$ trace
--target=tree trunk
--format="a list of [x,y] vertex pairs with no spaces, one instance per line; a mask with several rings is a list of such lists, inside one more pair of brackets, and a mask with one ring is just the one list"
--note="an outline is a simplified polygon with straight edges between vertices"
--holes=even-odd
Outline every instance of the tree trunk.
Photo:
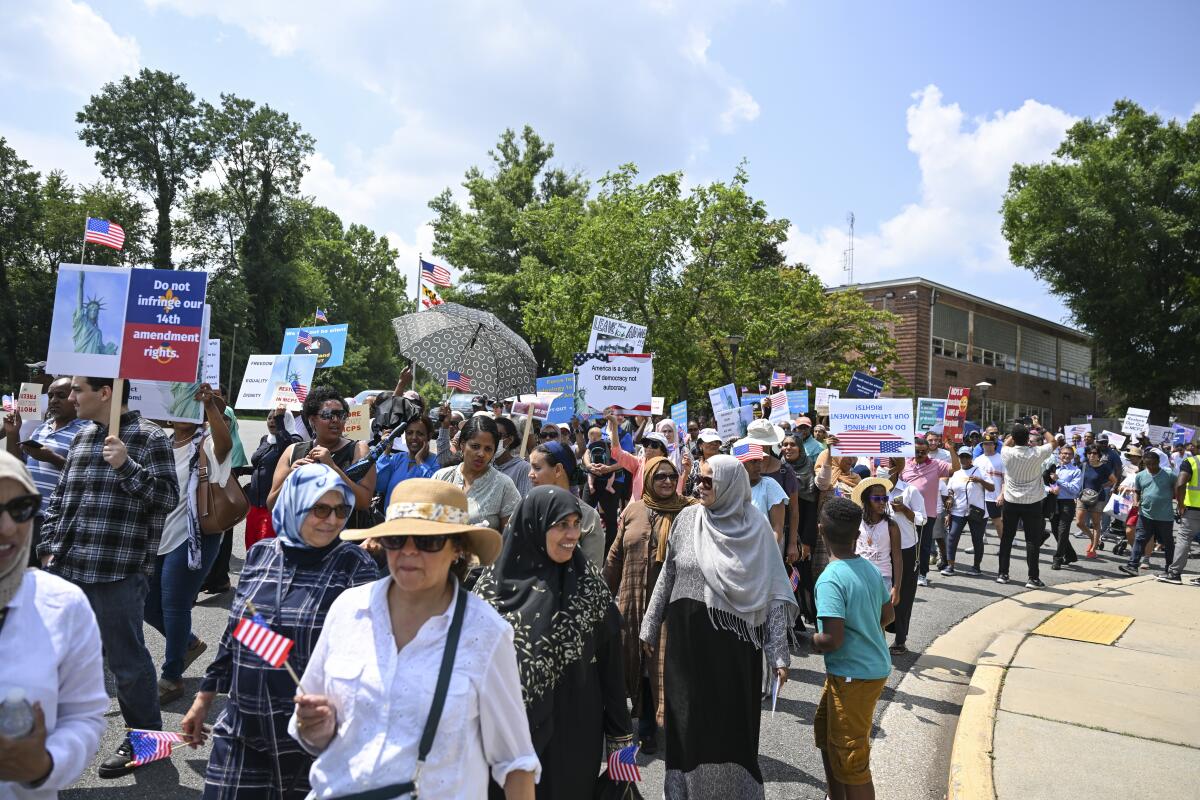
[[157,212],[157,219],[156,228],[153,240],[153,267],[160,269],[172,269],[172,230],[170,216],[173,198],[172,193],[161,188],[155,200],[155,205]]

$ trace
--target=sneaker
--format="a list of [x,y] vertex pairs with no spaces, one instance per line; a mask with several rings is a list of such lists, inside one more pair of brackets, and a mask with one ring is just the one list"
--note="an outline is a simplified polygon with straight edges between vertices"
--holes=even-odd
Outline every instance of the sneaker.
[[1061,570],[1062,566],[1062,560],[1058,558],[1054,558],[1051,565],[1051,569],[1056,571]]
[[187,648],[184,659],[184,671],[202,654],[207,650],[207,645],[204,641],[197,638]]
[[948,562],[943,559],[939,558],[936,567],[939,571],[946,569]]
[[1151,566],[1149,557],[1143,557],[1140,566],[1141,569],[1149,569]]
[[1045,588],[1045,583],[1039,578],[1036,577],[1028,579],[1024,587],[1032,589]]
[[112,779],[121,777],[132,773],[137,768],[129,765],[133,758],[133,749],[128,737],[122,742],[113,755],[104,760],[98,768],[98,776],[102,779]]
[[929,587],[929,582],[926,575],[918,575],[917,579],[917,583],[919,587]]
[[183,697],[184,690],[184,685],[182,681],[171,681],[161,677],[158,682],[158,690],[160,706],[170,703]]
[[1127,563],[1118,565],[1118,570],[1125,574],[1132,576],[1137,576],[1139,573],[1137,568]]
[[977,565],[974,565],[966,570],[968,574],[974,576],[978,576],[982,575],[981,567]]
[[1000,584],[1008,584],[1010,581],[1008,574],[1001,574],[996,577],[995,581]]
[[1072,534],[1073,538],[1082,539],[1091,539],[1090,534],[1081,532],[1077,532]]
[[1189,579],[1190,583],[1194,585],[1200,586],[1200,576],[1199,576]]
[[953,576],[956,574],[955,569],[953,565],[948,565],[939,572],[944,576]]
[[1158,581],[1180,585],[1182,584],[1181,575],[1172,571],[1168,571],[1156,577]]

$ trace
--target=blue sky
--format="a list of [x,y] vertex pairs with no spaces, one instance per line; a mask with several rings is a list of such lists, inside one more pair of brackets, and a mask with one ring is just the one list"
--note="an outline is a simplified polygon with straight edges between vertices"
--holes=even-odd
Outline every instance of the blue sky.
[[690,184],[728,178],[743,157],[748,161],[752,190],[775,216],[791,220],[788,254],[811,265],[828,284],[842,283],[847,211],[856,213],[855,279],[863,281],[919,275],[1070,324],[1059,301],[1008,262],[997,213],[1011,163],[1046,159],[1073,119],[1106,114],[1116,98],[1128,97],[1166,116],[1185,117],[1200,111],[1194,36],[1200,28],[1200,4],[1192,2],[1008,2],[731,2],[667,0],[603,4],[476,1],[436,3],[185,0],[107,2],[2,0],[7,24],[0,32],[0,133],[39,169],[64,168],[72,179],[91,180],[99,173],[75,135],[74,114],[103,83],[144,66],[178,72],[197,95],[213,100],[228,91],[289,112],[318,142],[303,189],[344,217],[384,233],[401,252],[399,267],[411,276],[417,252],[432,249],[427,202],[440,188],[457,187],[467,165],[482,164],[502,128],[530,124],[556,147],[558,164],[596,177],[624,162],[637,163],[645,175],[681,169]]

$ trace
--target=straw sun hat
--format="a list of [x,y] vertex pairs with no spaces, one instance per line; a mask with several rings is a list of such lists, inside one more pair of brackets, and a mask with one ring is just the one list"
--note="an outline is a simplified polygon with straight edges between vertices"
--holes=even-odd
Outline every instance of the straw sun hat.
[[893,487],[893,483],[888,479],[877,477],[871,477],[860,481],[852,490],[852,501],[863,508],[863,497],[869,489],[875,486],[883,486],[889,493]]
[[425,478],[412,478],[403,481],[394,488],[387,508],[385,521],[368,529],[347,529],[341,535],[342,540],[355,541],[393,535],[433,536],[458,534],[462,537],[464,548],[476,556],[483,565],[490,565],[500,553],[502,541],[499,533],[490,528],[471,525],[469,518],[467,496],[461,489],[447,482]]

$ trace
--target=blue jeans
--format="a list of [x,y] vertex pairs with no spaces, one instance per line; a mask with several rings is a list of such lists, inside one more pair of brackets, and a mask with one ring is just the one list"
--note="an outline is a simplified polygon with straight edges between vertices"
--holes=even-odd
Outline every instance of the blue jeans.
[[165,658],[161,673],[164,679],[178,682],[182,677],[186,651],[192,639],[191,628],[191,612],[200,588],[220,551],[222,536],[201,534],[201,562],[199,570],[188,569],[188,545],[186,541],[167,554],[158,556],[156,567],[145,602],[145,622],[161,633],[166,641]]
[[960,537],[965,527],[969,527],[973,548],[973,565],[977,567],[981,565],[985,547],[984,537],[985,533],[986,515],[977,520],[971,519],[966,516],[951,516],[951,520],[947,544],[948,554],[947,559],[951,564],[955,563],[958,543]]
[[1150,540],[1155,539],[1163,546],[1166,560],[1166,564],[1169,568],[1173,561],[1174,551],[1173,520],[1160,521],[1148,518],[1143,514],[1139,513],[1134,543],[1130,554],[1129,565],[1136,568],[1146,549],[1146,545]]
[[93,584],[78,584],[88,599],[98,623],[106,663],[115,680],[119,704],[125,724],[132,729],[162,730],[162,725],[153,662],[144,642],[143,631],[143,611],[148,589],[148,579],[140,573],[118,581]]
[[935,538],[934,535],[934,529],[937,523],[936,518],[930,517],[920,530],[919,541],[919,556],[917,560],[917,572],[921,575],[927,575],[929,567],[929,560],[933,550]]

